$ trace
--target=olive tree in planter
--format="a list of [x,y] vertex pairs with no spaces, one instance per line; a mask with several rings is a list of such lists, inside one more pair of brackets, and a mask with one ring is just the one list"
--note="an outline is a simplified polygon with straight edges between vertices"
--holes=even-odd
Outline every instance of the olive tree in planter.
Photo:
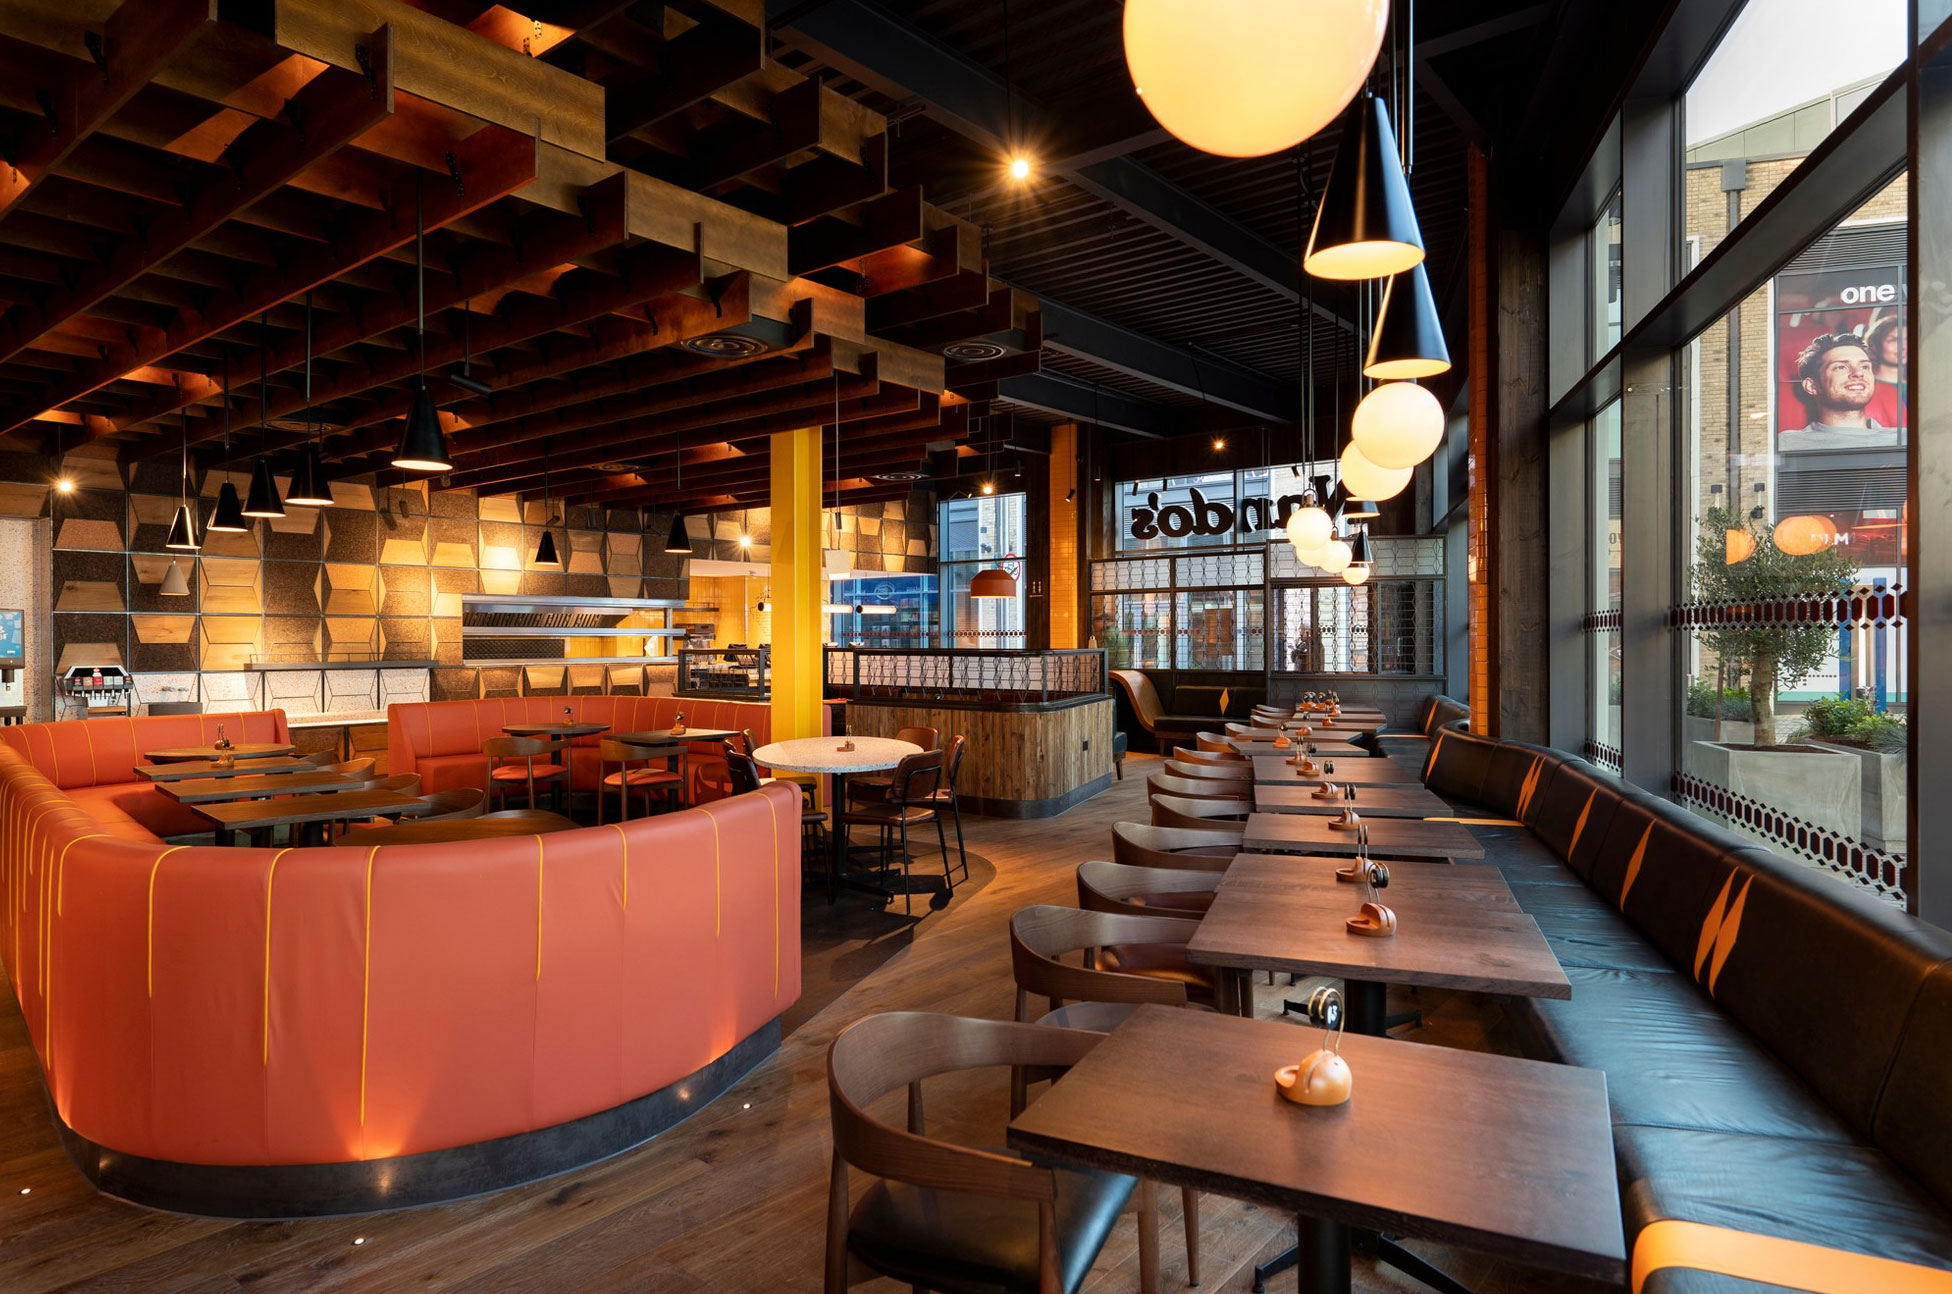
[[[1695,601],[1746,604],[1835,595],[1853,581],[1858,566],[1838,544],[1803,556],[1778,549],[1770,527],[1729,508],[1712,508],[1705,514],[1697,539],[1691,581]],[[1765,747],[1777,745],[1775,703],[1778,690],[1796,685],[1823,664],[1835,644],[1835,628],[1821,623],[1726,623],[1697,629],[1698,640],[1729,666],[1746,666],[1755,745]],[[1743,560],[1730,560],[1745,547],[1750,550]],[[1740,531],[1753,543],[1733,538]]]

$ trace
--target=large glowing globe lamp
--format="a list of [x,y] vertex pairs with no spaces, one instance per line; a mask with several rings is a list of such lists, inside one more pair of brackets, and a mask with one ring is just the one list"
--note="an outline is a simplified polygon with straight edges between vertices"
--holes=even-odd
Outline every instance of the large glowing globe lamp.
[[1123,23],[1126,60],[1135,87],[1151,114],[1176,137],[1201,151],[1231,157],[1261,156],[1285,150],[1317,133],[1348,106],[1374,65],[1388,24],[1389,6],[1382,0],[1335,0],[1331,3],[1305,3],[1289,0],[1126,0]]
[[1344,450],[1340,460],[1341,480],[1345,489],[1353,496],[1371,500],[1383,500],[1396,496],[1410,483],[1414,468],[1388,469],[1376,465],[1365,456],[1359,446],[1353,443]]
[[1433,394],[1412,382],[1390,382],[1376,386],[1358,404],[1352,418],[1352,439],[1365,458],[1378,467],[1398,470],[1412,468],[1429,458],[1441,443],[1446,429],[1443,409]]

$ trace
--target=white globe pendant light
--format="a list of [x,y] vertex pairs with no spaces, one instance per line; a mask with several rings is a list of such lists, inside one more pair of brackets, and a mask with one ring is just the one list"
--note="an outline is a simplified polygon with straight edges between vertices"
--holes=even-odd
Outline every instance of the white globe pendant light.
[[1793,556],[1810,556],[1828,549],[1839,540],[1839,532],[1829,517],[1821,514],[1806,514],[1787,517],[1776,524],[1773,533],[1774,543],[1781,552]]
[[1366,583],[1370,577],[1371,568],[1368,564],[1360,563],[1352,563],[1341,572],[1341,577],[1345,583],[1351,586],[1359,586]]
[[1433,455],[1445,433],[1445,413],[1433,393],[1411,381],[1382,383],[1370,391],[1355,408],[1352,421],[1352,439],[1367,460],[1380,468],[1397,470],[1413,468]]
[[1389,22],[1387,0],[1337,0],[1333,3],[1306,4],[1285,0],[1126,0],[1123,23],[1126,60],[1137,92],[1156,120],[1179,139],[1204,152],[1236,157],[1263,156],[1293,147],[1336,118],[1356,95],[1375,62]]
[[1287,537],[1298,553],[1317,552],[1332,539],[1333,521],[1325,510],[1316,504],[1311,503],[1291,513],[1285,527]]
[[1408,485],[1413,475],[1413,468],[1387,469],[1376,465],[1365,456],[1357,445],[1353,443],[1344,450],[1340,460],[1341,483],[1349,496],[1369,500],[1382,500],[1394,497]]
[[1325,547],[1319,561],[1315,563],[1320,569],[1330,574],[1341,574],[1348,568],[1352,558],[1352,549],[1349,543],[1341,539],[1332,539]]

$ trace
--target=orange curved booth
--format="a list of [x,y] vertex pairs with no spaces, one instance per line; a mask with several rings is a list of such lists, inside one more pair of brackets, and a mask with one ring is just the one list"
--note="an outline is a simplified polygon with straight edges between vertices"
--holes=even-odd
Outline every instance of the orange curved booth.
[[[603,736],[636,732],[667,732],[682,712],[688,729],[752,730],[756,746],[770,742],[771,708],[765,703],[690,698],[593,695],[446,701],[396,704],[388,707],[389,773],[419,773],[424,793],[461,788],[488,789],[488,758],[481,753],[484,741],[502,735],[504,724],[564,723],[565,708],[573,721],[604,723],[610,732],[574,738],[570,743],[570,788],[592,791],[597,784],[598,745]],[[711,784],[725,782],[722,745],[715,741],[691,743],[688,762],[693,803],[720,795]]]
[[[187,740],[162,724],[197,724],[196,718],[108,719],[0,728],[0,862],[5,889],[4,955],[71,1157],[104,1191],[183,1212],[262,1217],[365,1211],[473,1194],[575,1167],[637,1144],[711,1099],[778,1045],[780,1012],[799,996],[799,793],[784,785],[681,812],[556,834],[438,844],[271,849],[167,845],[142,825],[156,791],[143,782],[108,795],[146,748]],[[224,717],[233,739],[270,739],[285,722],[277,713]]]

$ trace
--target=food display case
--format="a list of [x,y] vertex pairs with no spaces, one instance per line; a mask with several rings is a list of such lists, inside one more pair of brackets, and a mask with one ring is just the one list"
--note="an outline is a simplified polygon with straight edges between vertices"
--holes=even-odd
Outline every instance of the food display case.
[[723,648],[685,648],[678,652],[677,695],[740,700],[764,700],[770,697],[770,649],[764,646],[751,647],[736,644]]
[[86,718],[125,715],[129,714],[133,693],[133,682],[128,673],[119,665],[100,665],[74,664],[65,670],[59,679],[66,704],[75,717]]

